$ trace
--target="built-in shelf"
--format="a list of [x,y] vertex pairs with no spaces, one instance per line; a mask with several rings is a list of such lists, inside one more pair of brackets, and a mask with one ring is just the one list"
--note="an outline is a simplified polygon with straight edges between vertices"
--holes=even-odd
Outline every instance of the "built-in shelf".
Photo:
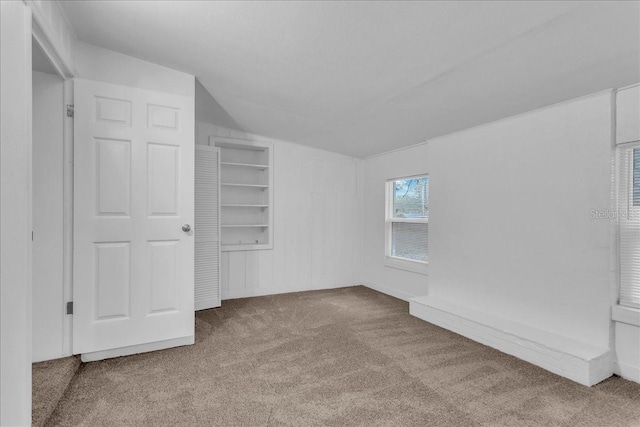
[[226,224],[228,225],[223,225],[220,227],[225,228],[245,228],[258,227],[262,228],[269,227],[269,225],[267,224]]
[[247,187],[252,188],[266,189],[270,187],[268,185],[254,184],[233,183],[221,183],[222,186]]
[[246,163],[225,162],[221,162],[221,165],[225,166],[236,167],[254,169],[265,170],[269,168],[269,166],[265,165]]
[[210,137],[210,144],[219,147],[221,151],[221,213],[222,251],[230,251],[268,249],[273,249],[273,144],[269,142],[262,142],[216,137]]
[[269,205],[257,204],[224,204],[220,205],[223,207],[238,208],[261,208],[265,209],[269,207]]

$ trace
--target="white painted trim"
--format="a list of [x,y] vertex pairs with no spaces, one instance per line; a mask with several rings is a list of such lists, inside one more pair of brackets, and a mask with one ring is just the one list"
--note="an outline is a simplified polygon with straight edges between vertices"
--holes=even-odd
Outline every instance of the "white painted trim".
[[[632,170],[631,159],[626,167],[628,170],[628,175],[622,176],[624,170],[623,163],[624,152],[635,148],[640,148],[640,141],[629,141],[618,144],[616,138],[618,121],[617,120],[612,123],[613,135],[612,149],[613,163],[612,169],[614,169],[612,179],[614,181],[612,198],[613,202],[612,212],[618,212],[623,209],[627,211],[627,215],[639,210],[629,205],[625,207],[620,205],[629,202],[632,194]],[[621,272],[623,268],[623,263],[621,257],[620,236],[628,222],[623,220],[622,215],[616,215],[615,221],[611,221],[615,232],[615,242],[613,250],[615,250],[615,294],[612,303],[612,319],[616,322],[616,314],[623,319],[633,317],[632,313],[622,314],[619,311],[623,309],[633,310],[633,308],[620,306],[617,304],[620,300],[620,292],[622,287]],[[617,115],[617,92],[613,98],[614,106]],[[614,343],[612,348],[615,348],[615,330],[612,323],[612,334]]]
[[60,15],[68,30],[71,36],[75,39],[78,39],[77,34],[75,28],[72,23],[66,11],[62,6],[59,0],[55,0],[55,4],[60,13]]
[[[617,115],[617,91],[612,90],[610,100],[611,125],[610,128],[610,193],[609,208],[612,212],[616,211],[618,204],[618,155],[616,149]],[[609,287],[609,300],[611,307],[617,303],[619,296],[619,254],[618,231],[618,221],[610,221],[610,244],[609,259],[610,269],[609,274],[610,278]],[[616,349],[616,339],[615,324],[612,320],[609,324],[609,349]],[[616,358],[612,350],[611,364],[610,369],[614,371],[614,363]]]
[[614,364],[614,373],[620,376],[625,379],[639,383],[640,383],[640,367],[631,365],[626,363],[615,361]]
[[617,91],[621,91],[635,87],[640,86],[640,82],[636,83],[634,83],[627,86],[621,87],[622,88],[617,88]]
[[612,309],[612,320],[616,322],[625,323],[631,325],[640,327],[640,309],[633,308],[619,305],[615,305]]
[[195,343],[194,335],[191,336],[183,337],[162,341],[143,344],[101,351],[86,353],[82,353],[81,358],[82,362],[89,362],[118,357],[166,349],[176,347],[190,345]]
[[[224,244],[222,240],[222,234],[219,234],[221,243],[221,252],[263,250],[272,250],[274,247],[274,212],[275,208],[274,197],[275,192],[274,179],[274,143],[270,141],[249,140],[211,135],[208,142],[210,146],[218,147],[221,149],[219,158],[222,158],[223,148],[234,148],[267,151],[267,164],[268,168],[265,170],[268,176],[268,183],[266,188],[268,201],[267,202],[267,243],[245,244]],[[222,222],[222,212],[220,212],[219,219],[221,227],[225,225]],[[220,172],[219,182],[222,188],[222,172]],[[224,190],[221,189],[220,200]]]
[[388,218],[387,222],[398,223],[404,223],[423,224],[428,224],[428,219],[424,218]]
[[[73,301],[73,139],[74,129],[73,118],[69,118],[65,115],[63,119],[63,248],[63,297],[65,302]],[[75,70],[69,59],[63,56],[58,42],[54,37],[54,33],[49,29],[49,25],[41,9],[32,1],[26,1],[32,12],[32,36],[41,48],[60,76],[64,80],[63,111],[66,111],[66,104],[74,104],[73,95],[73,77],[75,77]],[[68,356],[72,355],[72,316],[68,315],[63,322],[63,335],[62,348],[63,354]],[[56,7],[60,8],[59,2],[54,1]]]
[[393,257],[385,255],[384,259],[383,264],[387,267],[398,269],[415,273],[427,276],[429,275],[428,263],[423,263],[423,262],[407,260]]
[[42,50],[49,59],[58,74],[64,78],[71,78],[72,74],[64,61],[57,53],[52,43],[50,43],[41,27],[37,26],[37,20],[34,19],[33,33],[33,37]]
[[[68,302],[73,300],[73,196],[74,176],[73,161],[74,125],[73,118],[68,118],[65,114],[63,128],[63,234],[63,285],[64,301]],[[63,327],[63,351],[69,355],[73,355],[73,343],[72,339],[73,335],[73,320],[72,315],[67,315]],[[67,79],[64,83],[64,100],[65,104],[73,104],[73,80]]]
[[406,146],[390,150],[380,153],[370,155],[362,158],[362,160],[369,160],[377,157],[384,156],[410,149],[416,148],[421,146],[426,145],[431,141],[429,140],[425,140],[420,142]]
[[295,289],[278,289],[270,288],[250,290],[241,290],[237,292],[231,293],[228,295],[223,295],[222,301],[229,300],[266,296],[302,292],[310,292],[322,290],[337,289],[359,286],[358,284],[349,284],[347,285],[342,285],[332,286],[314,289],[307,288]]
[[[211,136],[218,138],[227,138],[238,139],[244,141],[262,142],[276,144],[290,144],[300,146],[300,143],[287,140],[274,138],[248,132],[240,131],[222,126],[220,126],[210,123],[206,123],[222,132]],[[364,159],[360,157],[352,156],[321,148],[302,145],[304,147],[323,153],[338,157],[350,159],[356,161],[360,161]]]
[[[72,78],[76,76],[75,68],[70,59],[64,55],[59,44],[54,35],[41,8],[33,1],[26,1],[26,4],[29,5],[32,11],[33,22],[32,33],[35,40],[52,63],[57,72],[64,78]],[[57,2],[54,2],[58,8]]]
[[376,291],[399,299],[405,301],[409,302],[409,301],[416,296],[390,287],[371,282],[366,282],[366,281],[361,284],[366,287]]
[[0,85],[2,89],[0,102],[0,223],[0,426],[22,426],[31,424],[32,404],[32,248],[31,242],[32,222],[32,151],[32,19],[31,10],[21,2],[0,2]]
[[219,307],[217,298],[207,298],[209,299],[204,299],[197,301],[195,301],[194,306],[194,310],[197,311],[214,308],[218,308]]
[[468,309],[460,307],[425,296],[410,299],[410,314],[419,318],[526,361],[584,385],[591,386],[600,382],[612,375],[611,362],[611,352],[607,349],[599,348],[548,332]]
[[385,183],[385,236],[384,259],[383,264],[388,267],[394,268],[424,275],[428,275],[428,262],[424,262],[396,257],[391,256],[392,236],[392,231],[393,223],[402,223],[429,224],[428,218],[393,218],[393,196],[394,188],[393,184],[395,181],[429,177],[429,173],[421,173],[421,174],[392,178],[387,179]]
[[[637,141],[629,141],[618,144],[616,144],[615,149],[617,150],[621,150],[633,148],[640,148],[640,140],[635,140]],[[619,161],[618,164],[619,166]]]

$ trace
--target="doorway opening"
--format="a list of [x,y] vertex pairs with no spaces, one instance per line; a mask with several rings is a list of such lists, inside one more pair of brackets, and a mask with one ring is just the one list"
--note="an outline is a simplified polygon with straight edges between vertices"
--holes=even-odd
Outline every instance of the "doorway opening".
[[65,134],[66,106],[65,79],[56,69],[34,36],[32,40],[32,157],[31,171],[32,191],[32,326],[32,394],[33,398],[32,413],[33,426],[43,425],[53,411],[79,366],[79,360],[72,356],[71,337],[71,317],[66,312],[66,302],[70,300],[70,279],[66,270],[68,240],[66,236],[70,231],[66,225],[69,219],[66,204],[68,200],[65,176],[70,165],[66,165]]
[[37,362],[59,358],[71,355],[69,348],[65,348],[66,317],[65,313],[64,270],[64,114],[64,80],[57,72],[35,39],[32,42],[32,184],[33,232],[32,237],[32,321],[32,361]]

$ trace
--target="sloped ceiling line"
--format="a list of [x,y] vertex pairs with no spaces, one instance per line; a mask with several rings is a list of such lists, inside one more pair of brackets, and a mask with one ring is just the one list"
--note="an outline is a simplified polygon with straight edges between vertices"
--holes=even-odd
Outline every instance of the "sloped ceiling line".
[[359,157],[390,151],[441,135],[613,87],[626,86],[640,81],[640,1],[478,2],[325,2],[125,1],[68,1],[61,3],[80,40],[195,75],[234,122],[253,133]]

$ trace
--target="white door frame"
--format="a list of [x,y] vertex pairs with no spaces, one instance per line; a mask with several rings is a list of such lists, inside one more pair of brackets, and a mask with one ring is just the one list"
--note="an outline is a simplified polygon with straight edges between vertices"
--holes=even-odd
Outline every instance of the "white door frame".
[[0,119],[2,130],[0,134],[0,233],[1,237],[0,260],[0,376],[0,425],[28,425],[31,420],[31,309],[31,256],[30,233],[32,225],[31,218],[31,121],[32,107],[31,91],[32,85],[31,66],[31,10],[19,2],[1,2],[0,25],[1,38],[0,49],[0,77],[2,88]]
[[[63,254],[63,296],[65,301],[72,301],[73,289],[73,168],[73,118],[65,116],[63,127]],[[63,99],[64,105],[73,105],[73,79],[76,75],[73,65],[62,55],[52,34],[48,29],[48,24],[40,9],[32,7],[32,36],[50,61],[59,76],[63,79],[64,90]],[[63,326],[63,340],[62,347],[65,354],[72,355],[72,316],[66,316]]]
[[[31,421],[31,362],[32,358],[31,345],[32,328],[31,235],[32,226],[31,205],[33,194],[31,186],[32,78],[32,38],[36,38],[37,42],[66,80],[75,76],[70,60],[60,53],[64,39],[56,36],[47,15],[51,10],[44,11],[40,2],[2,2],[3,39],[0,49],[3,58],[8,60],[2,63],[3,90],[2,105],[2,143],[0,169],[2,176],[0,183],[0,231],[2,235],[2,249],[0,253],[0,263],[2,270],[0,285],[2,324],[0,338],[2,385],[0,392],[0,425],[29,425]],[[63,24],[57,28],[58,35],[67,31]],[[71,200],[71,195],[67,193],[64,200]]]

